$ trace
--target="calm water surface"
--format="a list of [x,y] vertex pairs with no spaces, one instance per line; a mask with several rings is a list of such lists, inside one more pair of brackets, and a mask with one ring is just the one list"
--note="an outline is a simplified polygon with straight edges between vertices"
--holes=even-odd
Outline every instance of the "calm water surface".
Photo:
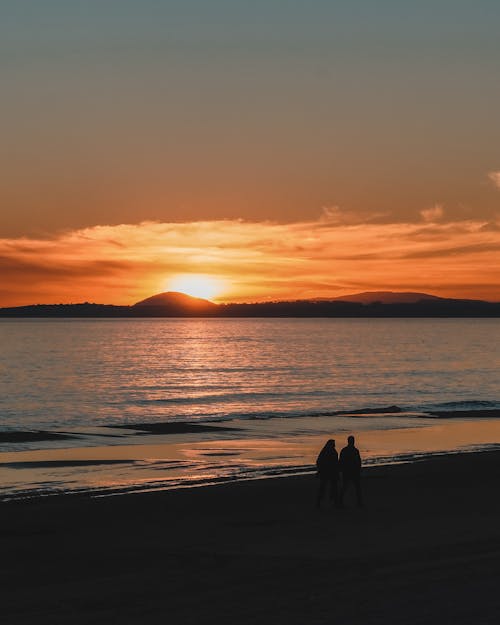
[[449,319],[238,319],[40,320],[1,320],[0,325],[0,428],[54,428],[153,421],[227,419],[252,416],[295,416],[342,409],[355,409],[395,404],[412,410],[449,403],[451,408],[476,402],[488,402],[495,406],[500,399],[500,319]]
[[[69,433],[70,438],[56,441],[0,441],[0,499],[70,492],[121,493],[309,471],[326,437],[335,436],[341,446],[347,435],[355,432],[365,463],[410,461],[428,454],[496,448],[500,440],[500,421],[492,410],[500,409],[500,320],[450,319],[239,319],[39,320],[0,320],[0,431],[24,432],[36,429]],[[210,432],[146,434],[112,426],[138,423],[215,422]],[[490,409],[489,419],[464,414],[448,419],[431,419],[427,411],[435,408],[449,411]],[[399,413],[332,416],[332,412],[395,406],[404,409]]]

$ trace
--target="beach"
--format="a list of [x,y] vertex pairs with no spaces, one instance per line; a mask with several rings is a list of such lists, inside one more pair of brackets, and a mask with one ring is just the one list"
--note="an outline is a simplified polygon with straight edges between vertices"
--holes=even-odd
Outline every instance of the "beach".
[[0,528],[3,622],[9,625],[115,623],[179,623],[315,623],[497,623],[500,606],[500,501],[497,493],[500,475],[500,451],[447,455],[401,465],[367,467],[363,471],[364,508],[357,508],[351,495],[342,511],[325,504],[321,510],[315,508],[317,481],[313,475],[254,480],[196,488],[98,498],[69,495],[0,504]]
[[0,37],[3,106],[0,269],[0,625],[500,625],[500,144],[498,75],[500,2],[405,2],[182,0],[104,0],[1,2]]

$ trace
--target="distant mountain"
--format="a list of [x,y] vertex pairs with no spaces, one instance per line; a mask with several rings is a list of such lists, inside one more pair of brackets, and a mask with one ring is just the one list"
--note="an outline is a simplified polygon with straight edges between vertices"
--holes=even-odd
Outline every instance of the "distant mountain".
[[139,317],[223,317],[230,318],[257,317],[348,318],[389,318],[478,317],[500,317],[500,302],[495,303],[478,300],[466,300],[442,298],[422,293],[369,292],[340,297],[332,300],[321,299],[307,300],[262,302],[242,304],[216,304],[207,300],[176,292],[165,292],[145,299],[131,306],[118,306],[86,303],[76,304],[40,305],[0,308],[0,317],[71,317],[75,318],[96,317],[132,318]]
[[77,318],[130,317],[130,306],[122,306],[98,304],[85,302],[86,303],[68,304],[45,304],[29,305],[14,307],[0,308],[0,317],[48,317]]
[[448,298],[444,298],[424,293],[414,292],[371,291],[343,296],[333,298],[331,301],[343,301],[354,302],[364,304],[372,304],[378,302],[385,304],[410,304],[419,302],[425,300],[444,301]]
[[151,307],[182,311],[187,311],[192,312],[198,310],[213,310],[217,308],[217,305],[208,300],[191,296],[180,292],[172,292],[160,293],[140,301],[133,305],[133,308],[142,307]]

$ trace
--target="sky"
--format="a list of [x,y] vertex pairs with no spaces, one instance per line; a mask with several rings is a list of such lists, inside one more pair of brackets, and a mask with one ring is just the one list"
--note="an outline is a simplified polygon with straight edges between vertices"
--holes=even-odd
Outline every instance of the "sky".
[[363,290],[420,290],[440,295],[500,300],[500,89],[499,1],[423,0],[181,0],[0,0],[0,68],[2,79],[0,163],[0,306],[85,301],[128,304],[168,288],[178,276],[199,275],[218,281],[220,302],[336,296]]

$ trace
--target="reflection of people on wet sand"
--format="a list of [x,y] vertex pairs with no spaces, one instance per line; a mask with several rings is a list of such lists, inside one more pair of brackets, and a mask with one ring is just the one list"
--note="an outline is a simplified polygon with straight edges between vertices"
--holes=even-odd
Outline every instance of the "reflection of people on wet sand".
[[328,488],[329,488],[330,500],[334,501],[336,506],[338,503],[338,477],[339,473],[338,462],[338,454],[335,445],[335,440],[331,439],[326,442],[318,457],[316,463],[318,475],[320,481],[317,499],[317,506],[320,507],[322,501]]
[[355,441],[354,436],[348,436],[348,445],[341,450],[339,461],[339,467],[342,474],[342,486],[340,496],[340,504],[343,506],[344,496],[350,484],[354,484],[358,507],[363,505],[360,480],[361,464],[361,459],[359,451],[354,445]]

